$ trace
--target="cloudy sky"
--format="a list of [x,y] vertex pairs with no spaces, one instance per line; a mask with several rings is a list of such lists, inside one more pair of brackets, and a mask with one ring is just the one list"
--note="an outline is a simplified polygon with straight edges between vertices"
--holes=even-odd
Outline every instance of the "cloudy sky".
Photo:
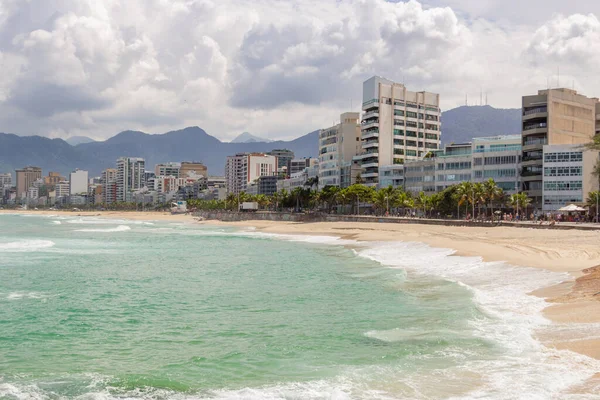
[[273,139],[288,139],[331,124],[351,107],[360,108],[362,81],[375,74],[403,82],[412,90],[440,92],[444,110],[463,105],[467,93],[471,103],[479,100],[480,89],[488,93],[489,104],[498,107],[519,107],[520,96],[557,83],[557,68],[560,64],[560,83],[591,96],[600,96],[600,1],[594,0],[415,0],[407,1],[361,0],[0,0],[0,132],[63,137],[83,135],[102,140],[128,128],[156,134],[196,124],[221,140],[229,140],[244,131]]

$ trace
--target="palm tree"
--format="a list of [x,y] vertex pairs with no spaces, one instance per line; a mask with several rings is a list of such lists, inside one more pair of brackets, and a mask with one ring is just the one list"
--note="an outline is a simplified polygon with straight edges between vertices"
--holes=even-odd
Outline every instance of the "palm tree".
[[375,208],[378,212],[378,213],[383,215],[384,211],[388,211],[389,197],[385,190],[381,189],[383,190],[380,190],[376,191],[373,197],[373,204]]
[[266,195],[260,194],[261,195],[257,195],[254,200],[257,202],[261,210],[267,207],[270,203],[270,199]]
[[486,200],[490,203],[488,203],[491,210],[492,221],[493,221],[494,213],[493,205],[495,200],[497,200],[502,197],[503,191],[496,183],[493,178],[489,178],[485,183],[484,181],[483,187]]
[[422,208],[424,212],[424,216],[427,216],[427,209],[429,201],[429,199],[427,195],[426,195],[422,190],[415,199],[415,206]]
[[474,200],[473,192],[474,190],[473,186],[471,182],[462,182],[456,186],[456,197],[459,208],[463,204],[465,204],[465,216],[468,212],[468,205],[471,200]]
[[598,191],[593,191],[588,193],[587,204],[590,208],[594,208],[596,216],[596,222],[598,222],[599,210],[598,210],[600,203],[600,190]]
[[525,210],[530,203],[531,203],[532,199],[528,197],[526,193],[518,193],[510,196],[508,201],[510,206],[514,209],[517,214],[520,208],[520,210]]

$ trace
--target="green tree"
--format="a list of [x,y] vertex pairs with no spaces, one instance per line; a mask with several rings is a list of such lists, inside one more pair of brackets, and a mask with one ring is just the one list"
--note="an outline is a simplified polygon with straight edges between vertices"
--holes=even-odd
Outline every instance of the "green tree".
[[531,203],[532,199],[528,197],[526,193],[517,193],[511,195],[508,200],[508,205],[516,211],[514,212],[519,212],[523,213],[529,205]]
[[370,187],[360,184],[354,184],[345,189],[348,199],[352,201],[352,208],[355,204],[358,206],[357,213],[360,213],[360,209],[359,202],[368,202],[372,201],[374,193],[374,188]]
[[[594,210],[593,211],[593,215],[597,218],[599,214],[600,196],[600,191],[593,191],[588,193],[587,204],[590,208],[590,211]],[[598,220],[595,221],[598,222]]]
[[484,195],[489,207],[491,211],[492,221],[494,217],[494,201],[499,200],[503,196],[503,191],[496,183],[493,178],[489,178],[483,185]]

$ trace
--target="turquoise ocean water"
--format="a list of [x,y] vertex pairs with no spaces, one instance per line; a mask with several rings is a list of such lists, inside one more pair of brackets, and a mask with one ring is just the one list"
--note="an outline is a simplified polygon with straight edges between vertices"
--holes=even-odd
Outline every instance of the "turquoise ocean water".
[[318,237],[272,235],[203,225],[71,217],[0,215],[0,399],[109,399],[113,398],[250,399],[315,399],[568,398],[571,389],[598,370],[598,364],[581,356],[546,349],[535,340],[535,329],[550,329],[540,314],[544,301],[527,295],[533,289],[565,279],[563,275],[452,256],[451,252],[413,243],[361,243]]

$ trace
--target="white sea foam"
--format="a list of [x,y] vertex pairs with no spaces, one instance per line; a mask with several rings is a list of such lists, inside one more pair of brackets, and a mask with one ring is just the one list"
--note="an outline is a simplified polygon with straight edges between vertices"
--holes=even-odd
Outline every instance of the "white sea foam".
[[5,298],[8,300],[35,299],[45,299],[52,296],[50,296],[36,292],[13,292],[6,294]]
[[102,232],[106,233],[117,232],[122,232],[127,231],[132,229],[129,226],[125,225],[119,225],[118,227],[112,228],[100,229],[102,228],[96,229],[83,229],[75,230],[75,232]]
[[47,240],[19,240],[19,241],[4,243],[0,243],[0,252],[29,252],[41,250],[51,248],[56,244],[54,242]]
[[54,224],[59,225],[63,224],[60,222],[62,221],[55,221],[57,220],[51,222]]

